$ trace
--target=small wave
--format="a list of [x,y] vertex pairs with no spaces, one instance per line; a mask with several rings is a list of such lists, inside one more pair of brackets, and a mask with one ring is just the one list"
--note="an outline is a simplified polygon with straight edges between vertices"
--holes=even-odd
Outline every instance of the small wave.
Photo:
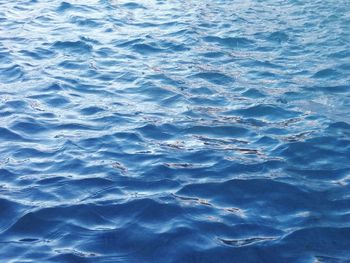
[[147,44],[133,44],[132,47],[133,50],[140,54],[145,55],[150,54],[159,53],[163,51],[162,49],[157,47],[153,45]]
[[90,53],[92,50],[94,48],[90,45],[82,41],[56,41],[52,46],[53,49],[56,50],[60,50],[74,54],[83,54]]
[[201,72],[203,73],[198,73],[192,76],[194,77],[203,79],[214,84],[222,85],[226,85],[230,84],[234,82],[234,79],[227,75],[222,73],[214,72]]
[[217,43],[230,48],[245,48],[253,46],[254,42],[253,41],[243,37],[220,37],[212,36],[208,36],[204,38],[204,41],[211,43]]
[[12,65],[12,66],[5,68],[1,68],[0,71],[0,81],[5,84],[10,83],[16,82],[22,80],[25,74],[21,67],[18,65]]
[[0,140],[5,141],[5,140],[10,141],[24,141],[24,138],[22,137],[18,134],[6,128],[4,128],[0,127]]

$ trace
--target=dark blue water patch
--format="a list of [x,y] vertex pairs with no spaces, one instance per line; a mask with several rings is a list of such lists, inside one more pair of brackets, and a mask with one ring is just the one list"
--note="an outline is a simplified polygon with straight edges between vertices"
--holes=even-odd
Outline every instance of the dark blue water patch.
[[79,112],[81,112],[81,114],[86,115],[93,115],[100,112],[104,111],[105,110],[99,107],[93,106],[89,107],[87,107],[83,109]]
[[229,103],[225,97],[211,98],[201,97],[197,97],[199,98],[191,98],[189,101],[194,104],[197,105],[205,105],[209,107],[222,106],[228,105]]
[[342,50],[335,52],[331,54],[330,53],[330,57],[340,59],[346,58],[350,56],[350,54],[349,50]]
[[190,49],[190,47],[188,47],[180,43],[173,42],[167,41],[163,41],[159,44],[161,44],[161,47],[166,48],[168,52],[175,52],[173,53],[178,54],[178,52],[189,51]]
[[[339,251],[346,251],[349,249],[349,245],[346,239],[350,235],[349,228],[340,228],[318,227],[304,229],[296,231],[286,237],[281,243],[281,247],[289,247],[290,249],[295,251],[299,248],[306,248],[306,253],[316,252],[324,256],[324,249],[333,248]],[[337,255],[335,253],[333,256],[340,259],[346,259],[349,255],[349,253],[341,253]],[[321,238],[326,235],[330,238],[326,239]],[[301,241],[301,236],[307,237]]]
[[12,63],[10,51],[9,53],[6,49],[4,50],[1,49],[0,55],[1,61],[0,63],[3,65],[6,65],[7,66]]
[[318,78],[335,78],[339,76],[340,74],[335,70],[331,68],[327,68],[327,69],[320,70],[315,73],[313,77]]
[[30,57],[37,60],[42,60],[46,58],[45,54],[43,54],[40,52],[36,52],[32,51],[22,50],[21,53],[26,56]]
[[305,89],[311,90],[317,92],[323,92],[328,94],[331,93],[345,93],[349,91],[350,87],[350,86],[346,85],[343,85],[339,86],[322,86],[308,87]]
[[21,100],[10,100],[12,101],[7,101],[4,106],[6,106],[8,108],[15,109],[19,109],[23,108],[24,109],[28,108],[28,104],[25,101]]
[[80,39],[83,41],[88,42],[94,44],[100,44],[100,43],[99,41],[95,39],[90,36],[89,37],[85,36],[80,36]]
[[19,242],[35,242],[39,240],[40,239],[32,238],[23,238],[25,239],[20,239]]
[[59,51],[68,52],[74,54],[84,54],[89,53],[92,51],[93,47],[90,45],[82,41],[56,41],[52,46],[52,47],[55,51]]
[[343,178],[347,175],[350,170],[350,168],[336,169],[317,169],[317,168],[313,170],[307,169],[298,169],[296,166],[295,168],[291,168],[287,170],[289,172],[295,175],[302,176],[304,176],[311,179],[320,180],[338,180]]
[[286,42],[290,39],[289,38],[288,33],[287,33],[283,31],[278,31],[271,33],[268,37],[268,38],[270,41],[274,41],[281,44],[281,43]]
[[21,133],[27,134],[28,135],[32,135],[37,133],[41,133],[47,131],[47,125],[44,123],[39,122],[34,119],[30,118],[26,118],[28,119],[19,120],[21,119],[17,120],[16,121],[11,127],[11,130]]
[[4,128],[0,127],[0,140],[5,141],[21,141],[25,139],[18,134],[6,128]]
[[[344,142],[336,146],[332,145],[328,143],[330,139],[334,141],[334,138],[321,138],[314,140],[313,139],[303,142],[296,142],[287,144],[276,149],[279,153],[281,155],[288,159],[289,163],[291,164],[303,166],[320,166],[326,169],[326,167],[347,167],[347,164],[343,163],[349,158],[349,152],[348,148],[349,142],[348,140],[344,146]],[[332,161],[326,164],[325,160],[330,160]],[[339,146],[339,152],[336,150]]]
[[73,11],[80,12],[88,12],[93,10],[94,8],[90,5],[84,5],[62,1],[58,1],[56,7],[57,5],[57,9],[54,11],[57,12],[59,14],[65,13],[69,13],[70,11],[75,12]]
[[208,58],[219,58],[225,56],[225,53],[221,52],[205,52],[207,53],[202,53],[201,55]]
[[75,17],[71,17],[70,21],[72,21],[70,22],[78,25],[78,26],[91,28],[92,27],[97,27],[101,26],[101,24],[97,22],[97,21],[93,19],[88,19],[83,17],[77,16],[73,16]]
[[193,77],[203,79],[211,83],[221,85],[227,85],[234,82],[234,79],[231,77],[225,74],[218,72],[202,72],[194,75],[193,76]]
[[256,68],[274,69],[282,69],[282,67],[280,65],[273,63],[269,61],[251,60],[249,62],[249,60],[240,64],[246,67],[254,66],[252,67]]
[[141,133],[143,136],[154,139],[161,140],[168,139],[172,137],[172,135],[161,127],[155,125],[149,124],[139,128],[138,129]]
[[[61,83],[51,83],[51,84],[43,86],[42,89],[43,92],[50,93],[50,92],[55,93],[59,93],[57,92],[61,91],[65,90],[65,86],[66,88],[67,86]],[[47,97],[48,96],[43,96],[38,95],[34,96],[32,96],[30,97],[35,99]]]
[[49,99],[45,99],[45,102],[50,106],[56,107],[63,106],[69,103],[69,100],[66,98],[62,96],[56,96],[56,97]]
[[[21,217],[17,222],[8,229],[4,233],[7,239],[14,238],[19,239],[28,238],[32,238],[41,237],[45,233],[48,228],[51,229],[57,227],[59,220],[50,221],[52,220],[42,218],[38,213],[33,212],[29,212]],[[31,225],[31,228],[27,228],[28,225]]]
[[[182,189],[178,194],[181,195],[194,195],[200,198],[210,198],[214,197],[213,201],[217,202],[219,204],[232,204],[237,207],[244,207],[247,203],[254,202],[256,197],[262,195],[266,201],[265,206],[272,202],[271,209],[274,207],[274,210],[269,210],[269,213],[279,212],[279,210],[302,209],[310,203],[314,202],[314,200],[305,201],[308,199],[307,194],[294,187],[286,184],[275,182],[272,183],[268,180],[239,180],[235,181],[230,181],[218,184],[214,183],[208,183],[200,185],[191,185]],[[294,194],[298,194],[300,200],[292,200]],[[279,192],[273,191],[271,190],[278,185]],[[220,192],[226,193],[221,196]],[[287,202],[283,199],[290,199]],[[263,206],[260,209],[266,210]],[[204,193],[212,193],[208,195]],[[288,203],[288,207],[284,205]],[[229,192],[230,195],[225,194]]]
[[67,2],[61,2],[59,7],[58,10],[59,11],[64,11],[68,9],[72,8],[73,5]]
[[159,53],[163,51],[165,51],[164,50],[160,48],[153,44],[133,44],[132,47],[133,50],[138,53],[144,55]]
[[345,122],[335,122],[330,124],[327,129],[328,130],[330,134],[340,135],[341,136],[345,136],[347,139],[350,134],[350,124],[349,124]]
[[261,98],[266,97],[266,95],[260,91],[256,89],[252,88],[253,89],[249,89],[245,91],[242,95],[247,96],[245,97],[256,98]]
[[136,38],[134,39],[123,39],[119,40],[121,39],[116,40],[116,43],[115,44],[120,47],[127,47],[135,45],[133,44],[138,44],[144,40],[141,38]]
[[134,10],[135,9],[147,9],[141,4],[140,4],[133,2],[129,2],[122,4],[122,8],[123,7]]
[[0,82],[5,83],[10,83],[18,81],[24,77],[25,75],[24,71],[22,70],[21,66],[17,65],[12,65],[5,68],[1,68],[0,71]]
[[[1,231],[3,231],[8,227],[10,227],[10,224],[18,218],[23,212],[28,207],[22,204],[11,201],[4,199],[0,199],[0,207],[1,207],[0,211],[1,218],[0,223],[0,227]],[[9,218],[13,218],[10,221]]]

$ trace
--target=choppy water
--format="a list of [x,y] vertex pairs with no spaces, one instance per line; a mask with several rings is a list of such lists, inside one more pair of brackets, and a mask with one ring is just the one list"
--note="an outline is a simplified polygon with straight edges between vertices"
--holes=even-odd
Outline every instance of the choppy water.
[[0,262],[350,262],[350,5],[348,1],[249,0],[245,1],[225,0],[152,0],[128,1],[122,0],[0,1]]

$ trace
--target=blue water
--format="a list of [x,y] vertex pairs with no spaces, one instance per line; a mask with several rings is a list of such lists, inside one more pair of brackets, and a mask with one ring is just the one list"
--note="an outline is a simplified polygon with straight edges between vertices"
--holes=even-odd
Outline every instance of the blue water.
[[244,1],[230,0],[51,0],[0,0],[0,262],[306,262],[350,262],[350,1],[248,0]]

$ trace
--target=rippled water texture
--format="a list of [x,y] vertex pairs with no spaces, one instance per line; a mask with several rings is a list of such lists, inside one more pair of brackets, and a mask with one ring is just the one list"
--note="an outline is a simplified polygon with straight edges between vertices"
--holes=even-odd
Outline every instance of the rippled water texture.
[[311,262],[350,262],[350,1],[248,0],[128,0],[53,0],[0,1],[0,262]]

